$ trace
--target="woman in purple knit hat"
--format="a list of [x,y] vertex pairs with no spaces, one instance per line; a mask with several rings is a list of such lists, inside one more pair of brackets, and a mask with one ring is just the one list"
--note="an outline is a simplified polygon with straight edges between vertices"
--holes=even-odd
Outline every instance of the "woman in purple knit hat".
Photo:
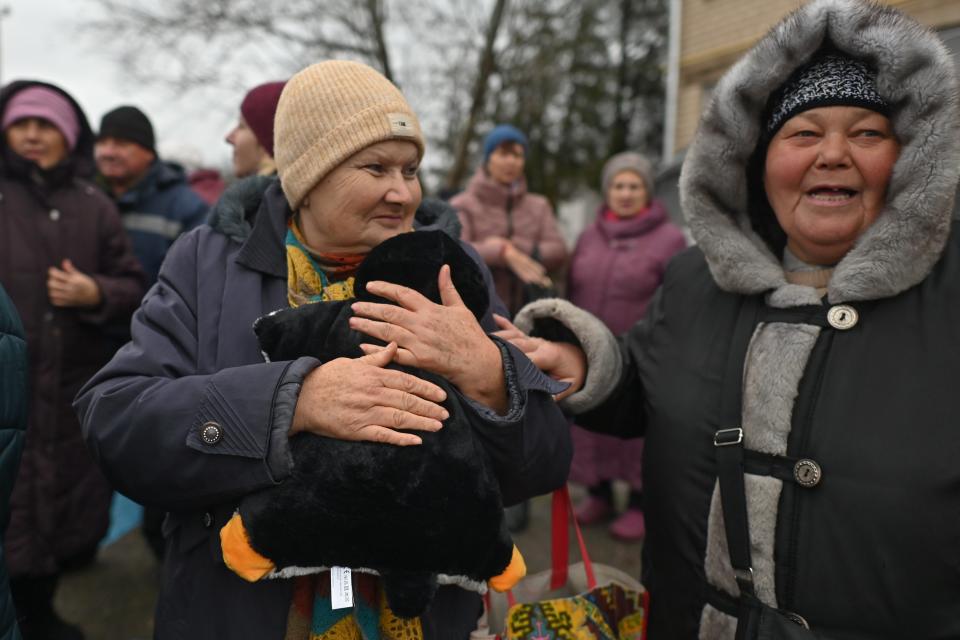
[[[597,316],[616,334],[624,332],[642,318],[654,293],[659,286],[668,260],[686,246],[683,234],[669,219],[666,209],[659,201],[652,199],[653,187],[650,163],[640,153],[624,152],[610,158],[604,166],[602,177],[603,203],[600,207],[595,222],[581,234],[573,255],[569,272],[568,295],[573,303]],[[587,485],[589,496],[577,507],[577,514],[582,524],[598,523],[614,515],[612,480],[623,480],[630,486],[627,509],[611,524],[610,533],[621,539],[638,540],[644,537],[645,527],[641,501],[641,456],[644,439],[624,441],[616,437],[592,433],[573,426],[574,454],[570,480]]]

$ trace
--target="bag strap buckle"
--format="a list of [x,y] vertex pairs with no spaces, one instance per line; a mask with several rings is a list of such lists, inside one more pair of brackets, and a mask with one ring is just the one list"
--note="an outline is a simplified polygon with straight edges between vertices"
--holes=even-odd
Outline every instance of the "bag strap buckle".
[[734,428],[719,430],[715,433],[714,440],[714,446],[716,447],[738,445],[743,442],[743,429],[738,427],[739,428]]
[[734,568],[734,577],[742,593],[751,595],[755,594],[754,576],[752,566],[745,569],[740,569]]

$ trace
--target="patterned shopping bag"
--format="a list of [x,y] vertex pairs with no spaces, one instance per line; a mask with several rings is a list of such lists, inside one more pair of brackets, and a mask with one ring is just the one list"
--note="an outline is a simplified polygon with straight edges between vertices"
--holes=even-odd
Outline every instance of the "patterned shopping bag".
[[[525,577],[509,594],[492,594],[487,600],[490,625],[489,633],[503,640],[645,640],[649,595],[636,579],[613,567],[591,562],[580,530],[573,513],[568,490],[564,487],[553,494],[552,535],[552,569]],[[574,525],[583,562],[568,565],[569,522]]]

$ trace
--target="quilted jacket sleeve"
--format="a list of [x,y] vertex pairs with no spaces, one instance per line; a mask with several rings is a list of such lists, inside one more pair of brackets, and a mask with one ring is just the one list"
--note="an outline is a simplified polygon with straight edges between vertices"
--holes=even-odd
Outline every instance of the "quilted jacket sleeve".
[[[0,379],[3,383],[0,387],[0,532],[6,528],[10,516],[9,501],[17,474],[27,425],[27,386],[28,382],[27,347],[18,314],[4,290],[0,285]],[[19,638],[13,604],[9,588],[5,564],[0,556],[0,638],[9,639]]]

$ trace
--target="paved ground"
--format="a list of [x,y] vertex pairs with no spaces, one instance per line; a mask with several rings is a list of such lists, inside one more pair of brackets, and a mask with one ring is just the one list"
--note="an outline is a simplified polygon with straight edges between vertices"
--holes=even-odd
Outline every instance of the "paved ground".
[[[65,576],[57,595],[55,606],[64,618],[81,626],[89,640],[146,640],[152,637],[153,613],[159,570],[138,529],[134,529],[102,549],[94,565]],[[530,573],[549,568],[550,548],[550,496],[543,496],[531,502],[531,525],[526,531],[514,537],[524,556]],[[595,561],[615,566],[634,576],[639,576],[641,544],[637,543],[624,543],[612,540],[603,524],[584,530],[589,551]],[[571,533],[571,558],[576,560],[579,553],[573,546],[575,538]],[[575,500],[581,495],[579,491],[573,490]]]

